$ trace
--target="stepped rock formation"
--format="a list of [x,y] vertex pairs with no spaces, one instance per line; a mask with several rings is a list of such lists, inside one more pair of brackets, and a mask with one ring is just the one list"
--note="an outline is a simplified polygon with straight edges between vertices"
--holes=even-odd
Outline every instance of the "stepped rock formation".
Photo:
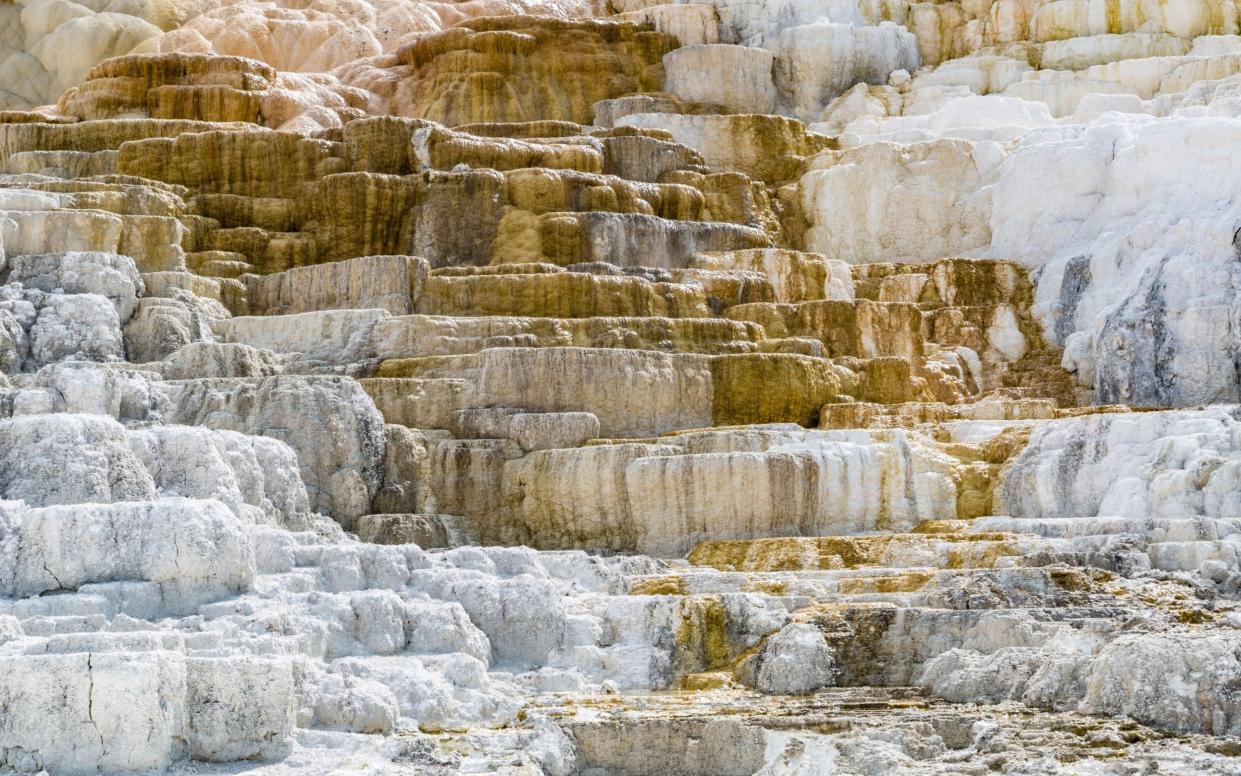
[[1241,153],[1241,12],[1235,3],[1108,0],[661,2],[657,0],[319,0],[0,0],[0,773],[680,775],[1241,773]]

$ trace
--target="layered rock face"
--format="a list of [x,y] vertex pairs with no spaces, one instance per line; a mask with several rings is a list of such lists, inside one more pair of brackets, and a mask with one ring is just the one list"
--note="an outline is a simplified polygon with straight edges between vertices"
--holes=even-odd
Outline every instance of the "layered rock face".
[[65,89],[80,84],[94,66],[105,60],[129,54],[180,53],[244,57],[279,69],[286,84],[333,83],[330,70],[393,53],[426,35],[471,18],[536,12],[570,20],[591,14],[590,4],[574,0],[531,2],[527,0],[473,0],[464,4],[430,0],[333,0],[311,4],[278,0],[227,2],[221,0],[139,0],[128,2],[46,0],[15,0],[0,7],[0,110],[23,110],[55,102]]
[[0,773],[456,774],[1239,773],[1241,765],[1241,386],[1237,339],[1239,18],[1233,5],[1033,2],[907,3],[414,2],[0,3]]

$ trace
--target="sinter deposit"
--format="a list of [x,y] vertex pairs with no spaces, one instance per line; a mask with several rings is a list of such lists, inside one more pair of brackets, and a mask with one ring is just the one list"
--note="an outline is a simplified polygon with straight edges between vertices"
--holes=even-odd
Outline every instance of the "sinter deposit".
[[0,0],[0,773],[107,774],[691,776],[859,774],[1241,774],[1241,7],[1230,0],[822,0],[315,0]]

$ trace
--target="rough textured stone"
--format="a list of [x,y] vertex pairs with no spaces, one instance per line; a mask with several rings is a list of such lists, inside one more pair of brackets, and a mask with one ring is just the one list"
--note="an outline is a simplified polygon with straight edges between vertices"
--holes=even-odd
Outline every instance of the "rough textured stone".
[[370,512],[370,501],[382,483],[382,459],[385,443],[382,420],[371,402],[354,380],[279,376],[254,380],[203,380],[169,386],[173,409],[171,415],[177,422],[271,437],[287,443],[297,454],[302,477],[306,483],[312,509],[322,510],[348,524],[353,518]]
[[583,0],[188,0],[0,1],[0,771],[30,773],[345,772],[460,774],[1169,773],[1235,774],[1241,646],[1237,258],[1241,18],[1230,2],[878,2]]
[[833,679],[832,652],[822,634],[813,626],[802,624],[787,625],[767,640],[758,658],[758,667],[756,671],[756,686],[761,692],[785,695],[805,694],[829,685]]

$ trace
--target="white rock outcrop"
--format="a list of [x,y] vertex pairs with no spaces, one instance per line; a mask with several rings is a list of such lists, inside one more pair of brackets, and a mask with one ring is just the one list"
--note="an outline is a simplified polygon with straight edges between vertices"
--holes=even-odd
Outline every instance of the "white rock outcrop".
[[998,503],[1004,513],[1023,518],[1114,516],[1137,519],[1202,517],[1241,518],[1241,503],[1237,499],[1239,425],[1233,405],[1204,410],[1092,416],[1054,421],[1034,430],[1025,449],[1012,461],[997,488]]
[[222,430],[273,437],[288,444],[295,453],[313,510],[323,510],[344,522],[370,512],[370,502],[382,484],[382,465],[385,443],[382,418],[355,381],[338,378],[279,376],[259,379],[201,380],[167,386],[172,407],[170,420]]
[[761,692],[784,695],[806,694],[830,685],[833,679],[832,652],[821,632],[813,626],[804,624],[790,624],[766,640],[757,660],[758,665],[755,671],[755,685]]
[[[3,540],[6,573],[0,587],[6,598],[22,598],[52,591],[73,591],[85,584],[111,582],[149,582],[149,591],[157,600],[150,610],[189,614],[201,604],[249,588],[254,572],[253,549],[240,521],[218,501],[163,500],[140,503],[50,506],[32,510],[19,502],[5,502]],[[117,537],[127,537],[124,544]]]

